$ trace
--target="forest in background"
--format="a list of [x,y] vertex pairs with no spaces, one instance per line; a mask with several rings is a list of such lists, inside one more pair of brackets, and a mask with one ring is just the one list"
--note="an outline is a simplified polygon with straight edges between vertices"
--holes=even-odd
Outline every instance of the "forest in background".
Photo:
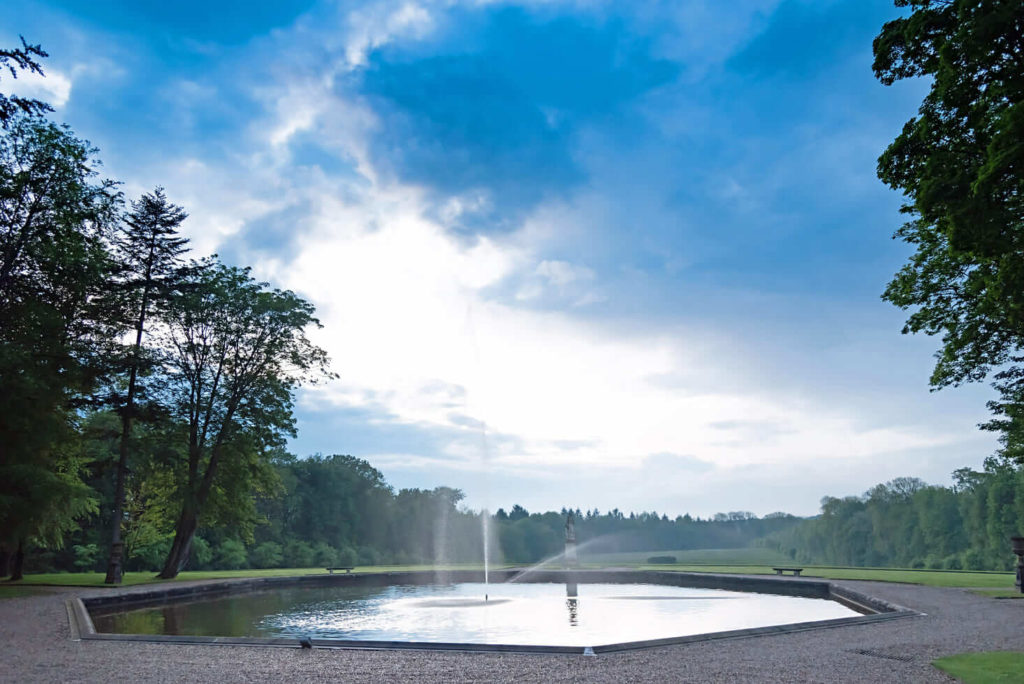
[[988,570],[1011,570],[1016,561],[1010,550],[1010,537],[1024,533],[1024,468],[1002,459],[988,458],[982,471],[963,468],[953,472],[954,484],[950,487],[929,485],[917,478],[899,478],[873,487],[861,496],[824,497],[819,515],[781,532],[771,534],[762,544],[781,550],[800,562],[845,566]]
[[[301,459],[280,451],[264,463],[259,488],[243,501],[215,498],[193,542],[187,569],[223,569],[401,564],[481,563],[483,558],[483,513],[462,506],[463,492],[449,487],[395,490],[369,462],[347,455],[317,456]],[[581,552],[603,552],[747,547],[768,534],[782,532],[800,519],[780,512],[760,518],[748,512],[720,513],[708,519],[679,516],[672,519],[654,512],[576,511],[576,532]],[[61,548],[35,549],[26,560],[26,572],[103,570],[109,548],[109,512],[112,508],[112,465],[116,459],[117,416],[97,413],[87,421],[88,451],[97,457],[87,466],[84,484],[98,496],[97,512],[83,518]],[[138,458],[125,506],[125,569],[158,571],[174,537],[174,490],[166,485],[169,476],[157,452]],[[516,504],[489,514],[492,562],[536,563],[563,551],[567,509],[533,514]]]

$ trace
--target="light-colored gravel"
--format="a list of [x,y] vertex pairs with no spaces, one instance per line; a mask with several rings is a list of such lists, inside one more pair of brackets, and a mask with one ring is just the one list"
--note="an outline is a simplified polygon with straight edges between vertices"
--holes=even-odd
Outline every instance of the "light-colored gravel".
[[688,644],[590,657],[570,656],[401,651],[312,650],[71,640],[64,600],[69,596],[90,594],[87,590],[61,590],[49,595],[0,600],[0,682],[172,682],[179,681],[254,682],[330,681],[361,682],[537,682],[560,681],[603,682],[952,682],[929,664],[933,658],[960,652],[987,650],[1024,650],[1024,600],[998,600],[974,595],[965,590],[867,582],[841,582],[845,586],[921,612],[926,615],[872,624]]

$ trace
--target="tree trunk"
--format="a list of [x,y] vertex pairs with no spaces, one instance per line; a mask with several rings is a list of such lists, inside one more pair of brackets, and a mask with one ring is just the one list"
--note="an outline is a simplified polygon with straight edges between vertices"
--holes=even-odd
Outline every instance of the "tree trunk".
[[186,504],[183,509],[177,525],[174,540],[163,569],[157,577],[163,579],[174,579],[184,567],[188,560],[191,546],[197,526],[198,518],[198,511]]
[[[130,413],[133,409],[131,399],[134,382],[131,382],[129,388],[129,400],[122,419],[122,429],[119,458],[117,467],[112,520],[111,543],[110,553],[105,581],[106,584],[120,584],[122,580],[123,556],[123,546],[121,531],[125,494],[125,486],[127,471],[128,449],[128,441],[131,429],[131,418]],[[135,371],[133,367],[131,380],[134,381]]]
[[24,542],[20,538],[18,544],[14,557],[14,561],[10,581],[18,581],[23,579],[24,549]]
[[146,315],[148,289],[143,292],[142,307],[137,324],[137,333],[132,355],[132,362],[126,399],[121,416],[122,428],[116,476],[111,537],[111,547],[105,584],[120,584],[122,580],[123,554],[123,546],[121,532],[125,495],[125,485],[128,468],[129,443],[135,407],[135,396],[137,384],[139,361]]
[[10,564],[11,554],[5,545],[0,548],[0,578],[7,577],[10,573]]

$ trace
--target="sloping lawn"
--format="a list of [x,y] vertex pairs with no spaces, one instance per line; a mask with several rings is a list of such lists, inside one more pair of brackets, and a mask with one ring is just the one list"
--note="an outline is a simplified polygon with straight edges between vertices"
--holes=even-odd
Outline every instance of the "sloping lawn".
[[[1012,593],[1014,578],[1013,573],[866,568],[841,568],[817,566],[804,566],[804,577],[816,578],[885,581],[947,587],[960,587],[998,590],[999,594]],[[174,581],[179,581],[326,574],[326,570],[320,567],[181,572]],[[662,565],[633,564],[633,567],[650,570],[766,575],[774,574],[771,565],[737,564],[710,565],[706,564],[679,563]],[[27,575],[21,585],[42,585],[104,587],[104,573],[49,573]],[[430,565],[408,565],[404,566],[365,566],[354,569],[356,573],[425,570],[435,569]],[[155,578],[155,572],[125,572],[122,586],[156,583],[164,581]],[[482,570],[482,566],[478,564],[444,566],[448,569]],[[585,563],[586,568],[599,568],[605,564]],[[510,565],[495,566],[495,568],[515,567]],[[794,565],[790,561],[782,565]]]
[[[310,568],[285,568],[197,571],[183,571],[173,581],[183,581],[290,576],[317,574],[327,575],[324,567],[312,567]],[[20,586],[37,585],[99,587],[112,586],[104,584],[105,573],[94,572],[92,573],[49,573],[27,574]],[[433,565],[409,565],[405,566],[368,566],[356,567],[352,572],[359,573],[427,570],[435,569]],[[156,578],[156,572],[124,572],[122,586],[159,583],[165,581]],[[459,569],[482,570],[484,566],[476,564],[444,566],[451,570]],[[503,565],[494,567],[500,568],[511,567]]]
[[[816,578],[882,581],[946,587],[969,587],[1003,589],[1012,589],[1014,582],[1014,573],[955,571],[937,571],[902,569],[864,568],[839,568],[805,565],[802,577]],[[770,566],[724,565],[642,565],[641,569],[740,574],[775,574]],[[790,562],[783,565],[792,566],[795,564]]]
[[992,652],[968,653],[941,658],[932,662],[934,666],[967,684],[1018,683],[1024,681],[1024,653],[994,651]]

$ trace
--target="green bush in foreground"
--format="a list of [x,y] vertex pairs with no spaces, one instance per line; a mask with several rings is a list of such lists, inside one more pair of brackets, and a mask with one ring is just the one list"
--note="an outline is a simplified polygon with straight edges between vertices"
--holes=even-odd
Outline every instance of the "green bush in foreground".
[[987,684],[1017,682],[1024,680],[1024,652],[992,652],[968,653],[941,658],[932,662],[934,666],[968,684]]

